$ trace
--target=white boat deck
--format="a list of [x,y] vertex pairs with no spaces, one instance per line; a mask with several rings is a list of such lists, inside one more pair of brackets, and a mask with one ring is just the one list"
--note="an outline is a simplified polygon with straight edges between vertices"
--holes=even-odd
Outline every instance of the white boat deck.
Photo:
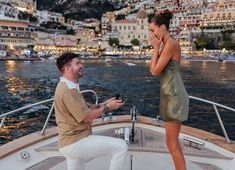
[[[167,170],[174,169],[173,163],[166,147],[164,134],[152,130],[141,128],[137,128],[137,139],[136,143],[128,144],[128,157],[126,161],[126,169],[141,170],[152,170],[156,168],[163,170]],[[66,163],[65,158],[59,155],[57,144],[57,142],[53,142],[35,149],[35,151],[43,153],[49,156],[57,155],[41,162],[26,170],[37,170],[42,169],[59,170],[66,169]],[[228,157],[204,147],[203,146],[198,149],[193,147],[189,147],[185,142],[181,140],[182,149],[186,157],[189,156],[210,158],[217,159],[233,159]],[[98,169],[103,170],[108,170],[108,166],[110,158],[108,156],[104,157],[97,158],[86,163],[86,170]],[[207,164],[200,164],[192,162],[186,159],[187,163],[188,170],[207,170],[211,169],[216,170],[220,170],[220,168],[213,165]],[[115,129],[107,129],[106,131],[102,131],[102,133],[95,133],[101,135],[110,136],[114,137],[114,133]]]
[[[15,168],[19,170],[23,169],[32,170],[66,170],[66,161],[65,159],[58,150],[57,141],[57,128],[52,128],[47,130],[45,135],[41,135],[38,133],[34,133],[16,140],[0,147],[0,161],[4,162],[4,164],[0,163],[0,169],[15,170]],[[224,138],[211,134],[207,132],[188,127],[183,126],[180,136],[180,141],[186,160],[187,170],[234,170],[235,164],[234,148],[234,144],[227,145],[226,143],[218,145],[224,145],[225,147],[219,147],[216,143],[221,143],[225,141]],[[165,129],[154,123],[154,120],[146,117],[139,117],[138,122],[136,125],[136,143],[128,143],[128,156],[125,163],[125,170],[154,170],[158,169],[163,170],[174,170],[174,165],[165,143]],[[132,126],[129,120],[126,116],[120,116],[114,120],[108,123],[104,122],[99,119],[94,121],[93,126],[93,133],[99,135],[114,136],[115,129]],[[108,170],[110,159],[108,156],[103,156],[86,162],[86,170]],[[196,139],[205,143],[205,146],[197,146],[200,148],[190,147],[188,142],[183,140],[184,137],[188,137]],[[19,160],[19,153],[25,150],[28,151],[31,156],[30,160]],[[225,149],[229,147],[230,151]],[[191,132],[194,135],[190,135]],[[201,136],[197,138],[196,136]]]
[[[142,128],[137,128],[137,133],[136,138],[137,142],[135,143],[129,143],[128,146],[128,150],[133,152],[138,151],[144,152],[163,153],[167,153],[168,155],[168,150],[166,145],[165,142],[165,137],[162,133]],[[202,146],[198,149],[194,147],[189,147],[187,142],[181,140],[180,141],[182,148],[183,153],[186,155],[192,156],[207,157],[223,159],[233,159],[229,157],[227,157],[217,152],[211,150]],[[52,155],[57,153],[58,151],[57,142],[53,142],[45,145],[35,149],[36,150],[34,151],[47,153]],[[103,133],[96,133],[94,134],[101,135],[115,137],[114,134],[114,130],[116,129],[109,129],[106,131],[101,132]]]

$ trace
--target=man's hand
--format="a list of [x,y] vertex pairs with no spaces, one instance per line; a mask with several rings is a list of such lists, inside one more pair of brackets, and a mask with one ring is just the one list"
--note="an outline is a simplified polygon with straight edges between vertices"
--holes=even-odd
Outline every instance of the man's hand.
[[111,100],[107,103],[105,104],[108,106],[110,110],[117,110],[118,109],[124,105],[124,101],[123,103],[122,100],[118,100],[114,98],[114,99]]
[[[100,116],[105,112],[106,112],[105,108],[108,107],[107,110],[108,111],[116,110],[120,108],[120,107],[124,105],[124,101],[123,103],[122,100],[118,100],[114,98],[112,98],[104,102],[99,104],[99,108],[93,109],[89,114],[84,120],[85,123],[90,122],[94,119]],[[101,105],[102,104],[104,105]]]
[[101,107],[110,102],[113,100],[115,100],[115,97],[112,98],[107,100],[101,103],[99,103],[99,107]]

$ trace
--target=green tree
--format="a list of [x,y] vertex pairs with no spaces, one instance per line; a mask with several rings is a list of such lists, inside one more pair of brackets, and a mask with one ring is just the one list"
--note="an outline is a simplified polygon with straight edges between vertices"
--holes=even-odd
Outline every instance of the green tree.
[[148,46],[143,46],[143,49],[152,49],[152,46],[150,45],[146,45]]
[[235,50],[235,43],[234,43],[230,41],[224,41],[222,45],[221,44],[220,49],[223,49],[224,48],[228,50]]
[[75,35],[75,31],[71,28],[67,30],[67,34],[70,35]]
[[108,42],[110,46],[119,46],[119,40],[116,38],[110,38]]
[[37,22],[38,19],[36,19],[38,18],[29,13],[20,11],[18,15],[18,18],[22,20],[29,20],[31,22]]
[[37,22],[38,21],[37,17],[31,15],[29,18],[29,21],[32,22]]
[[222,35],[223,35],[223,39],[226,41],[231,41],[231,34],[235,32],[235,30],[224,30],[226,31],[221,31]]
[[126,19],[126,15],[122,14],[118,14],[120,15],[117,15],[115,19],[118,20],[122,20]]
[[19,10],[18,18],[21,20],[27,20],[28,18],[28,17],[27,13],[20,11]]
[[139,40],[135,38],[136,39],[132,39],[131,41],[131,44],[135,46],[139,46],[140,45],[140,41]]
[[65,30],[68,28],[66,26],[61,24],[62,23],[57,22],[53,22],[49,21],[50,22],[44,22],[40,24],[41,26],[49,29],[56,29],[61,30]]
[[196,41],[197,49],[201,49],[209,47],[208,46],[208,42],[209,44],[207,37],[206,37],[202,35],[199,37],[198,37]]

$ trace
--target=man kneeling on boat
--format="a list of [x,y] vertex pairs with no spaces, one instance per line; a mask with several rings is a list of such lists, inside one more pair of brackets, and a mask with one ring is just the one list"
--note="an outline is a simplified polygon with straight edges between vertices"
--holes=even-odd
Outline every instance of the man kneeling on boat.
[[110,99],[105,102],[101,103],[98,108],[94,108],[92,109],[87,106],[80,92],[79,87],[78,80],[83,74],[82,72],[83,66],[80,61],[78,55],[73,53],[66,53],[57,58],[56,64],[62,75],[62,76],[56,88],[55,97],[55,109],[56,121],[58,126],[59,132],[59,149],[64,156],[66,157],[67,161],[67,166],[68,170],[83,170],[84,168],[85,161],[101,156],[107,155],[111,155],[111,159],[110,163],[109,170],[124,170],[124,163],[127,151],[127,146],[124,140],[115,138],[95,135],[92,135],[91,125],[91,121],[106,112],[111,110],[115,110],[119,108],[124,104],[121,100],[117,100],[114,98]]

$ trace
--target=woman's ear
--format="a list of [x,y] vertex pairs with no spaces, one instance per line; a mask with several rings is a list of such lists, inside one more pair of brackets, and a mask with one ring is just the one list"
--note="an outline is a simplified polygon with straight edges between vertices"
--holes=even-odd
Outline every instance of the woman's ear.
[[165,25],[164,24],[160,26],[160,30],[163,32],[166,32],[167,30]]

